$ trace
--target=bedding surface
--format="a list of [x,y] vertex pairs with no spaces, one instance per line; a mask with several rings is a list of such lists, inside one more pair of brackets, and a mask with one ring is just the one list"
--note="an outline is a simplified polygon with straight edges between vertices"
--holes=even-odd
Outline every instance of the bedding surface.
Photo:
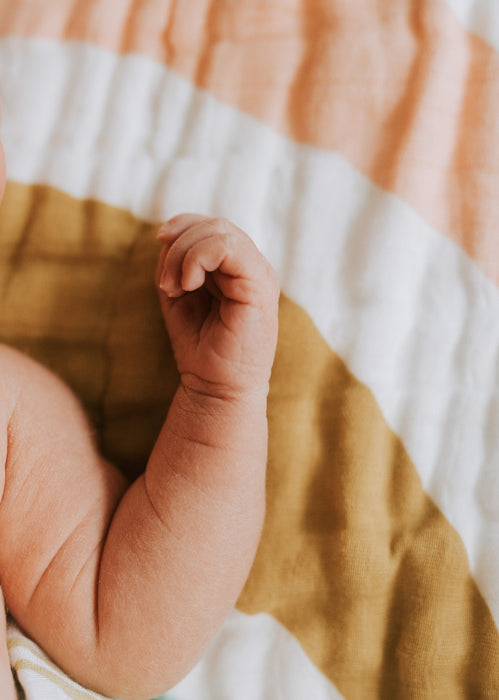
[[[159,247],[154,235],[161,222],[185,210],[229,218],[246,231],[277,270],[281,284],[279,341],[269,396],[268,504],[264,532],[253,568],[235,609],[198,667],[164,697],[174,700],[437,698],[499,698],[499,150],[499,4],[492,0],[306,0],[192,0],[183,4],[167,0],[0,0],[0,94],[8,183],[0,214],[0,340],[31,355],[64,378],[83,402],[97,430],[102,452],[131,477],[142,471],[178,382],[154,287],[153,274]],[[11,662],[28,700],[98,697],[69,680],[11,621],[8,634]]]

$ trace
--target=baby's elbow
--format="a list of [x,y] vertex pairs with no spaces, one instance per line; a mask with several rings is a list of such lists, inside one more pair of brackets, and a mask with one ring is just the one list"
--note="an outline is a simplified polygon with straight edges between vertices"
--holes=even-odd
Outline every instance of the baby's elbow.
[[195,664],[197,659],[186,663],[179,663],[173,658],[169,661],[168,656],[163,653],[157,659],[152,648],[148,654],[136,654],[116,651],[112,656],[115,658],[103,660],[100,665],[99,674],[90,687],[95,691],[110,698],[119,698],[123,700],[149,700],[155,697],[159,697],[166,693],[184,678]]
[[123,700],[149,700],[155,697],[160,697],[177,683],[161,676],[162,674],[151,673],[146,669],[132,663],[123,662],[125,668],[107,669],[102,672],[100,680],[87,687],[109,698],[119,698]]

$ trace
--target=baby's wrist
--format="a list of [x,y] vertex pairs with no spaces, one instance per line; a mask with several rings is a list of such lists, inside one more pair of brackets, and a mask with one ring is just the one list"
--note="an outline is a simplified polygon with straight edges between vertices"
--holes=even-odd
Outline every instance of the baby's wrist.
[[266,400],[269,392],[269,383],[267,379],[252,382],[245,385],[236,385],[210,381],[197,375],[190,373],[183,373],[181,376],[181,386],[192,398],[198,398],[202,401],[219,401],[251,403],[255,401]]
[[233,457],[229,460],[231,471],[234,467],[234,455],[239,454],[235,463],[245,464],[244,471],[248,469],[247,460],[257,472],[265,471],[267,444],[267,391],[263,389],[242,391],[232,389],[201,380],[197,377],[183,377],[168,416],[176,438],[183,437],[191,443],[197,443],[209,448],[222,448],[225,456],[230,453]]

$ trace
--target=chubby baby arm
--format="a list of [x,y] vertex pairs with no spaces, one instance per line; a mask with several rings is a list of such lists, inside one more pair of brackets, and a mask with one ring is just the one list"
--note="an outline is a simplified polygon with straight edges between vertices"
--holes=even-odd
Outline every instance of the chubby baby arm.
[[[51,401],[51,411],[39,406],[58,393],[48,389],[49,373],[25,359],[33,375],[22,394],[28,398],[36,384],[42,383],[35,400],[17,396],[9,427],[9,449],[6,489],[0,510],[0,533],[11,517],[18,517],[9,556],[0,557],[1,580],[9,607],[22,626],[77,680],[106,694],[129,698],[152,697],[176,683],[198,659],[238,596],[251,566],[263,521],[267,435],[266,396],[276,340],[278,287],[275,275],[247,236],[227,222],[186,215],[171,220],[158,235],[163,245],[157,275],[161,305],[181,375],[181,382],[144,474],[130,487],[114,468],[97,457],[83,419],[69,392],[58,384],[59,403]],[[42,433],[16,447],[12,435],[29,435],[41,413],[53,425],[45,455],[39,456]],[[17,566],[28,552],[37,553],[29,565]],[[20,505],[28,512],[26,528],[18,512]],[[20,462],[30,464],[29,472],[21,474]]]
[[178,366],[181,381],[143,476],[138,479],[123,499],[112,522],[104,550],[100,574],[99,605],[101,616],[101,639],[111,651],[114,645],[137,649],[137,630],[143,630],[147,638],[140,653],[144,659],[151,658],[151,638],[155,639],[159,681],[155,693],[175,683],[193,666],[237,599],[253,561],[264,517],[267,440],[266,403],[269,377],[277,339],[278,286],[276,275],[249,238],[228,222],[187,215],[173,218],[158,235],[164,245],[158,265],[157,280],[161,305]]
[[97,684],[100,672],[104,673],[98,646],[98,620],[96,602],[99,566],[103,543],[113,514],[128,485],[121,473],[98,455],[91,427],[79,403],[63,382],[46,369],[26,356],[8,347],[0,345],[0,515],[0,582],[7,607],[24,630],[67,672],[85,685]]

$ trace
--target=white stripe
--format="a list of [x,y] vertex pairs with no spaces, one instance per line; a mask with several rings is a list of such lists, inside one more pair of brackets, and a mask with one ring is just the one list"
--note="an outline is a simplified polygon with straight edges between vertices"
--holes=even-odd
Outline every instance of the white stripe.
[[342,696],[326,678],[312,664],[295,638],[270,615],[262,614],[249,616],[235,610],[226,621],[222,629],[195,669],[166,696],[171,700],[187,700],[214,700],[220,698],[243,700],[341,700]]
[[292,143],[255,120],[219,102],[160,65],[136,55],[120,57],[90,45],[11,39],[0,41],[0,86],[4,100],[4,135],[10,178],[24,182],[43,181],[78,197],[91,197],[125,208],[144,219],[161,220],[184,210],[227,216],[249,232],[279,272],[283,291],[305,308],[333,349],[343,357],[356,376],[371,388],[390,426],[401,436],[427,490],[462,537],[470,559],[471,569],[499,625],[499,397],[498,393],[499,291],[458,247],[432,229],[406,203],[377,188],[337,154]]
[[24,692],[26,700],[107,700],[104,696],[84,688],[77,683],[56,666],[42,650],[28,638],[22,632],[9,616],[7,626],[7,641],[9,648],[9,658],[11,666],[16,670],[18,680]]
[[499,50],[499,3],[495,0],[443,0],[446,4],[450,6],[462,24],[470,31],[483,39],[493,47]]

